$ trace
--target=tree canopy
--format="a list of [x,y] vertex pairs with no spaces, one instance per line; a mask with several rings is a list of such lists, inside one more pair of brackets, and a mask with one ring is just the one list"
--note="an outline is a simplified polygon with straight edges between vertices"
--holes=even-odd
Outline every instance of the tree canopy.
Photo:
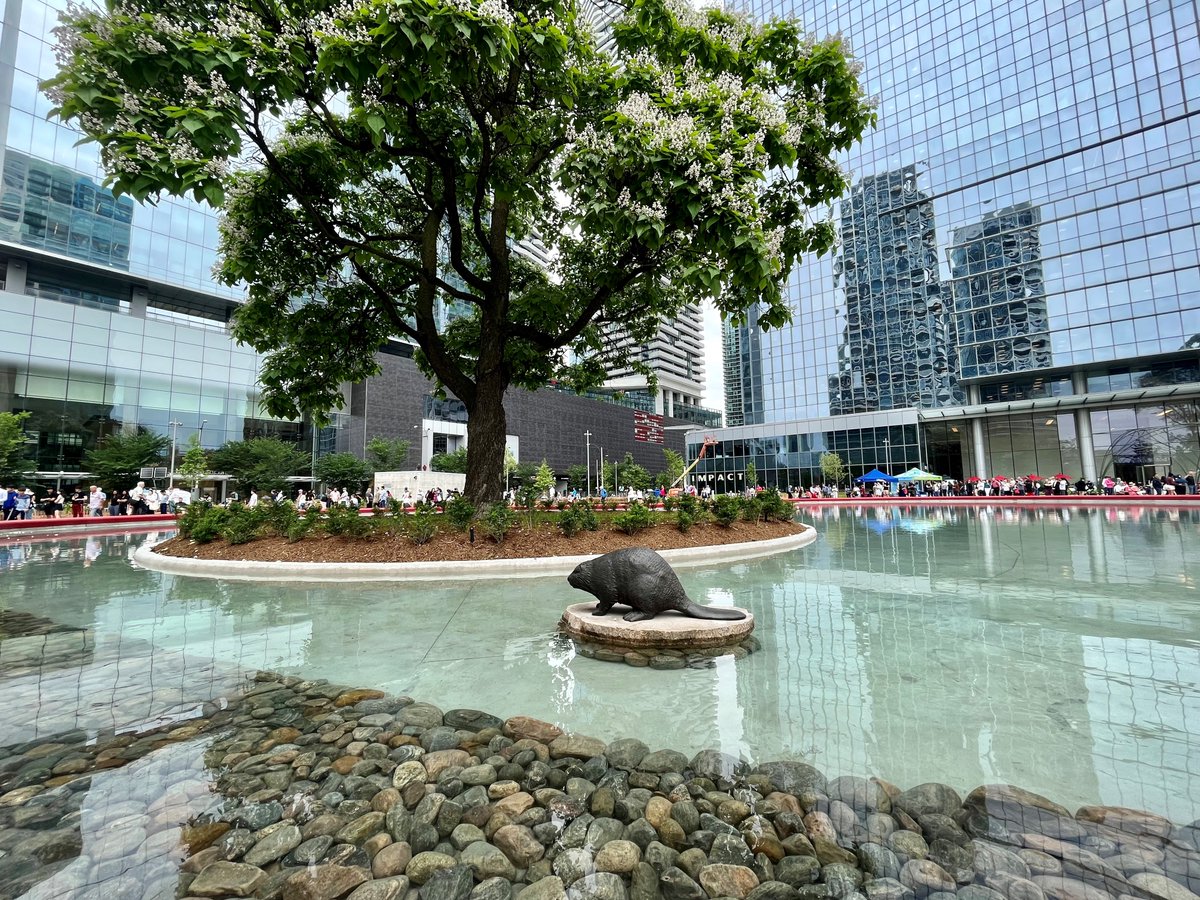
[[401,470],[406,467],[411,440],[397,438],[389,439],[377,435],[365,444],[367,460],[373,471],[381,471],[385,472]]
[[[395,335],[418,345],[417,363],[466,406],[471,454],[465,494],[477,502],[499,495],[506,433],[503,393],[512,385],[535,389],[553,379],[585,390],[618,363],[645,371],[614,329],[641,341],[688,302],[710,295],[724,315],[778,327],[791,317],[781,286],[801,254],[826,252],[836,240],[824,210],[848,185],[836,160],[875,120],[841,37],[813,40],[790,21],[759,22],[718,9],[695,10],[686,0],[632,0],[613,28],[613,50],[601,51],[575,0],[109,0],[101,10],[70,6],[59,29],[61,73],[45,85],[59,115],[99,143],[113,190],[142,199],[185,193],[224,207],[218,278],[248,288],[233,323],[234,336],[266,355],[261,376],[266,406],[276,416],[322,415],[341,403],[340,385],[376,374],[375,351]],[[549,268],[533,264],[517,248],[540,243],[549,251]],[[447,303],[460,314],[440,328]]]
[[246,496],[252,487],[260,493],[270,493],[287,487],[287,477],[307,473],[311,464],[310,455],[277,438],[272,437],[228,442],[210,453],[211,463],[216,470],[231,475],[238,491]]
[[145,467],[161,464],[164,453],[170,446],[170,440],[165,436],[144,430],[134,432],[118,431],[102,438],[96,448],[85,453],[83,465],[92,475],[96,483],[109,492],[132,489],[140,478],[140,470]]
[[7,486],[28,476],[34,469],[34,463],[28,452],[27,439],[24,430],[24,424],[31,414],[27,412],[18,413],[4,412],[0,414],[0,484]]
[[371,479],[374,470],[368,463],[347,452],[327,454],[319,458],[316,464],[316,477],[329,488],[361,490]]

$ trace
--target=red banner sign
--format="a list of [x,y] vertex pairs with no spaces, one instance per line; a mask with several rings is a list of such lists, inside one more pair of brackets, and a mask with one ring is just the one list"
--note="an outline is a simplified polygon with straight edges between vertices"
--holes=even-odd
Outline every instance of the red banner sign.
[[634,437],[637,442],[663,444],[665,437],[663,425],[663,416],[646,412],[634,411]]

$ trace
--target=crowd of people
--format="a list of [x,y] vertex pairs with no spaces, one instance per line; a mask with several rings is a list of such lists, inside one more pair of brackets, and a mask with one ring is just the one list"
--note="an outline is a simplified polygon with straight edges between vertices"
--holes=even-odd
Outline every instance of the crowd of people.
[[41,518],[70,518],[162,514],[172,514],[191,501],[191,494],[185,488],[159,489],[139,481],[132,489],[115,491],[110,495],[97,485],[84,486],[80,485],[65,489],[54,487],[38,491],[28,486],[0,487],[0,495],[3,499],[3,519],[7,521]]

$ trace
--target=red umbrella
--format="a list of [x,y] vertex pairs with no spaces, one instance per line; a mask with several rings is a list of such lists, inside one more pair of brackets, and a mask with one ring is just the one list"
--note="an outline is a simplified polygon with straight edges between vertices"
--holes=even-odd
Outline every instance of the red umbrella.
[[1059,472],[1054,477],[1055,480],[1060,480],[1065,479],[1069,480],[1069,476],[1067,474]]
[[1036,481],[1040,481],[1044,480],[1040,475],[1034,474],[1030,474],[1026,476],[1026,480]]
[[972,476],[967,478],[967,482],[972,484],[979,483],[982,479],[977,476]]

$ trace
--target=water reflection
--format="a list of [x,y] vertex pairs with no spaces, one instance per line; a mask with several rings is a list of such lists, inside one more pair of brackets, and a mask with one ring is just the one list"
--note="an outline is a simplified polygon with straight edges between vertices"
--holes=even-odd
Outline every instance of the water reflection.
[[679,571],[692,597],[744,605],[755,613],[763,650],[741,661],[723,660],[710,670],[649,671],[577,657],[552,631],[562,607],[581,598],[558,579],[506,584],[311,586],[236,583],[171,577],[133,569],[126,562],[139,537],[100,536],[89,568],[86,539],[9,546],[3,582],[8,609],[46,618],[87,643],[50,658],[15,637],[0,641],[0,685],[27,712],[0,723],[0,747],[74,727],[111,727],[227,691],[245,672],[260,668],[411,694],[444,707],[473,706],[503,716],[525,712],[605,739],[627,734],[690,753],[707,745],[756,760],[802,756],[832,774],[876,774],[903,785],[944,780],[964,790],[984,782],[1011,781],[1071,805],[1098,802],[1152,809],[1184,822],[1200,817],[1200,776],[1193,772],[1200,734],[1200,616],[1195,587],[1200,564],[1187,550],[1197,538],[1200,515],[1190,510],[803,507],[820,541],[795,553],[746,564]]

